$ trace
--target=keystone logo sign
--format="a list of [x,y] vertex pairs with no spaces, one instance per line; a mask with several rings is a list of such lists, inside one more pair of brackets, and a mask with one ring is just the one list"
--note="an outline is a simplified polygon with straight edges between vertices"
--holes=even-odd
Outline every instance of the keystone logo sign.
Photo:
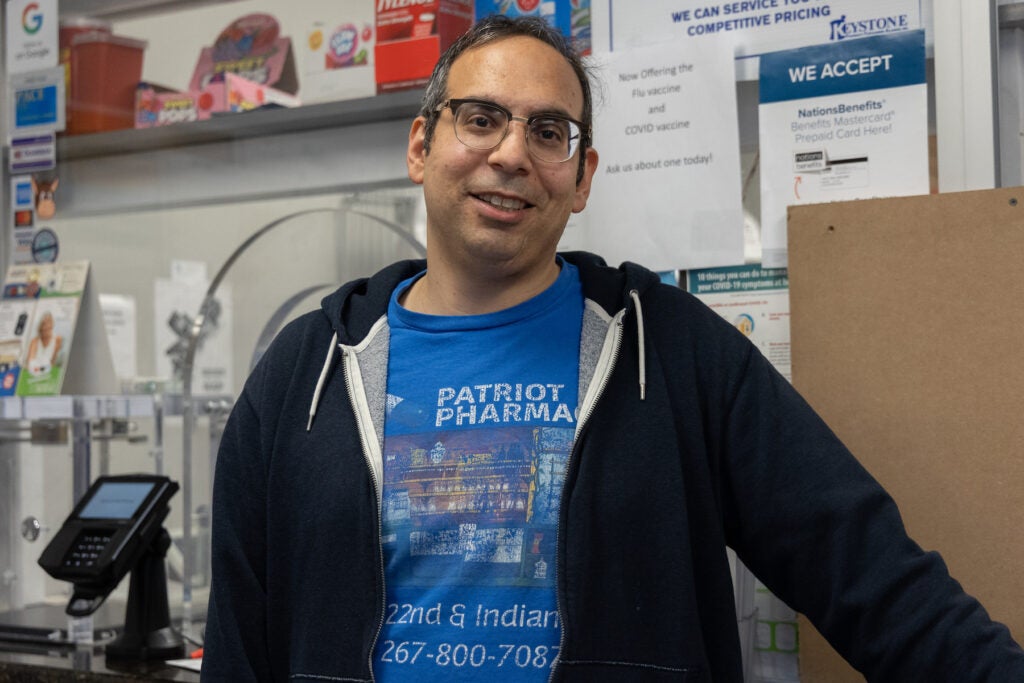
[[830,40],[834,41],[909,30],[911,28],[907,14],[861,20],[848,21],[845,14],[830,22]]

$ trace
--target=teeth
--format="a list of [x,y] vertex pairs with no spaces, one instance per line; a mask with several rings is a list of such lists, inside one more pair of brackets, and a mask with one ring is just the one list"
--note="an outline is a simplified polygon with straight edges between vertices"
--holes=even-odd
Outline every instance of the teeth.
[[510,210],[520,210],[526,206],[526,202],[512,198],[505,198],[495,195],[481,195],[479,198],[495,206]]

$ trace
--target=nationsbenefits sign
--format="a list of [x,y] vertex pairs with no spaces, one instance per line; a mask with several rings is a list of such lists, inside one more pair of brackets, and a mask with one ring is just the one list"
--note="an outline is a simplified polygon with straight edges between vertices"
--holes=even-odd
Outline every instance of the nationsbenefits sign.
[[766,267],[785,267],[787,263],[786,207],[791,205],[887,196],[926,194],[929,190],[927,100],[924,32],[919,30],[773,53],[761,56],[759,124],[763,261]]

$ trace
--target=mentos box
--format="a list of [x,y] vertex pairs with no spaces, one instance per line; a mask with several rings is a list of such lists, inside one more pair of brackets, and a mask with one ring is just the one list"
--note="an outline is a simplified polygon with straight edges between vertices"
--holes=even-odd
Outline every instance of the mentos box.
[[471,26],[473,21],[473,0],[376,0],[376,43],[374,51],[375,73],[377,92],[381,93],[419,87],[426,83],[441,53]]

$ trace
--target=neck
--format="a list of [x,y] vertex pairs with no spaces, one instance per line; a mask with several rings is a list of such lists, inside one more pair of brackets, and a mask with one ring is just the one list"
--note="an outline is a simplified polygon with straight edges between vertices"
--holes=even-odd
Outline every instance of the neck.
[[442,267],[436,268],[428,257],[428,270],[405,294],[401,302],[404,307],[415,312],[436,315],[479,315],[506,309],[519,304],[541,293],[557,279],[560,269],[553,257],[549,266],[535,273],[508,275],[493,271],[468,274],[454,272]]

